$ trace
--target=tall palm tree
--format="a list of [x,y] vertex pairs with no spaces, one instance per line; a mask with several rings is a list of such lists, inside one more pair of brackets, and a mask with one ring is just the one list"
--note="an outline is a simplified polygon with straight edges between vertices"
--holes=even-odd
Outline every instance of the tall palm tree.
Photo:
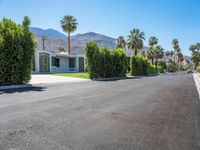
[[192,45],[189,47],[190,51],[194,52],[192,51],[194,51],[198,48],[197,47],[196,45]]
[[126,42],[123,36],[119,36],[116,41],[116,44],[117,48],[123,48],[123,50],[126,46]]
[[129,49],[131,49],[135,51],[135,55],[137,55],[138,50],[141,50],[143,47],[143,40],[145,40],[144,33],[145,32],[142,32],[138,29],[132,29],[134,30],[130,31],[130,35],[128,37],[127,45]]
[[184,59],[184,57],[182,53],[181,52],[180,50],[177,54],[178,58],[178,69],[180,72],[180,61],[181,63]]
[[188,48],[192,51],[192,59],[195,65],[195,69],[199,64],[200,60],[200,50],[199,52],[200,48],[200,44],[194,44],[196,45],[192,45]]
[[154,65],[154,50],[151,48],[149,48],[147,52],[147,58],[151,60],[152,65]]
[[174,52],[172,51],[166,51],[165,54],[167,56],[173,56]]
[[73,16],[67,15],[68,16],[64,16],[62,20],[60,21],[62,29],[64,29],[62,30],[68,34],[68,53],[70,56],[70,36],[71,32],[74,32],[77,28],[78,23],[77,22],[77,18],[76,20]]
[[177,39],[173,39],[172,42],[173,47],[174,51],[174,61],[176,64],[176,56],[177,50],[179,47],[179,43]]
[[147,52],[147,55],[148,59],[151,59],[153,65],[154,63],[154,55],[155,45],[159,44],[158,43],[158,39],[154,36],[153,36],[149,38],[148,42],[149,48]]
[[158,40],[155,36],[151,36],[148,41],[148,45],[151,47],[153,47],[158,44]]
[[158,60],[159,59],[163,58],[164,54],[164,49],[159,45],[155,47],[154,53],[155,59],[155,64],[157,70]]

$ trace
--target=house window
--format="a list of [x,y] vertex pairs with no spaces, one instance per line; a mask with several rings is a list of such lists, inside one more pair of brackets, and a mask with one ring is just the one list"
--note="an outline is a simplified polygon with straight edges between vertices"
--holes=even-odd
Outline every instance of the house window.
[[59,58],[53,57],[52,58],[52,66],[60,67],[60,62]]
[[76,65],[75,62],[76,64],[76,59],[74,58],[69,58],[69,67],[72,68],[76,67]]

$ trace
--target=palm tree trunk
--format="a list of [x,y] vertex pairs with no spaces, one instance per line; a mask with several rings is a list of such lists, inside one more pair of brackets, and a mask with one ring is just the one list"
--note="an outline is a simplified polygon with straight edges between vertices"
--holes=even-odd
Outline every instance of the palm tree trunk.
[[137,48],[135,51],[135,56],[137,56]]
[[151,58],[152,62],[152,65],[154,65],[154,60],[155,59]]
[[68,53],[70,56],[70,32],[68,32]]
[[180,62],[178,57],[178,70],[180,73]]
[[158,71],[157,68],[157,57],[155,62],[156,70],[157,71]]

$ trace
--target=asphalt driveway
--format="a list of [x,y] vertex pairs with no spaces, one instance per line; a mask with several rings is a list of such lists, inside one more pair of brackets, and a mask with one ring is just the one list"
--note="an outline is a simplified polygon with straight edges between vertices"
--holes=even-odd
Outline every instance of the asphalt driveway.
[[64,84],[30,88],[15,90],[8,90],[0,91],[0,149],[3,150],[96,150],[200,150],[200,103],[192,75],[182,74],[169,74],[160,76],[114,81],[100,81]]

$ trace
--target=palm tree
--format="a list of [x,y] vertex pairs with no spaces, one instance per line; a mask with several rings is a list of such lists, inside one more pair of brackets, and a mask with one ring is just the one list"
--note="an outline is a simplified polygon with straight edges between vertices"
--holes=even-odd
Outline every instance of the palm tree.
[[177,50],[179,47],[179,43],[177,39],[173,39],[172,42],[173,47],[174,51],[174,62],[176,62],[176,56]]
[[166,51],[165,54],[167,56],[173,56],[174,52],[172,51]]
[[145,32],[142,32],[138,29],[132,29],[134,30],[130,31],[130,35],[128,37],[127,45],[129,49],[131,49],[135,51],[135,55],[137,55],[138,50],[141,50],[143,47],[143,40],[145,40],[144,33]]
[[200,48],[200,44],[198,43],[194,45],[192,45],[188,48],[192,51],[192,59],[195,65],[195,69],[199,64],[200,60],[200,50],[199,52]]
[[178,69],[180,72],[180,61],[181,63],[184,59],[184,57],[182,53],[181,52],[180,50],[177,54],[178,58]]
[[77,22],[77,18],[76,20],[73,16],[67,15],[66,17],[65,15],[61,21],[60,20],[61,26],[64,32],[68,33],[68,53],[70,56],[70,33],[75,31],[77,28],[78,23]]
[[159,44],[158,43],[158,39],[155,37],[153,36],[149,38],[148,42],[149,48],[147,52],[147,55],[148,59],[151,59],[153,65],[154,63],[154,55],[155,45]]
[[123,50],[126,46],[126,42],[123,36],[119,36],[116,41],[116,44],[117,48],[123,48]]
[[158,44],[158,40],[155,36],[151,36],[153,37],[150,37],[148,41],[148,45],[151,47],[153,47]]
[[155,59],[155,64],[157,70],[158,60],[159,59],[163,58],[164,54],[164,49],[159,45],[155,47],[154,53]]
[[151,60],[152,65],[154,65],[154,50],[150,48],[149,49],[147,52],[147,58]]

